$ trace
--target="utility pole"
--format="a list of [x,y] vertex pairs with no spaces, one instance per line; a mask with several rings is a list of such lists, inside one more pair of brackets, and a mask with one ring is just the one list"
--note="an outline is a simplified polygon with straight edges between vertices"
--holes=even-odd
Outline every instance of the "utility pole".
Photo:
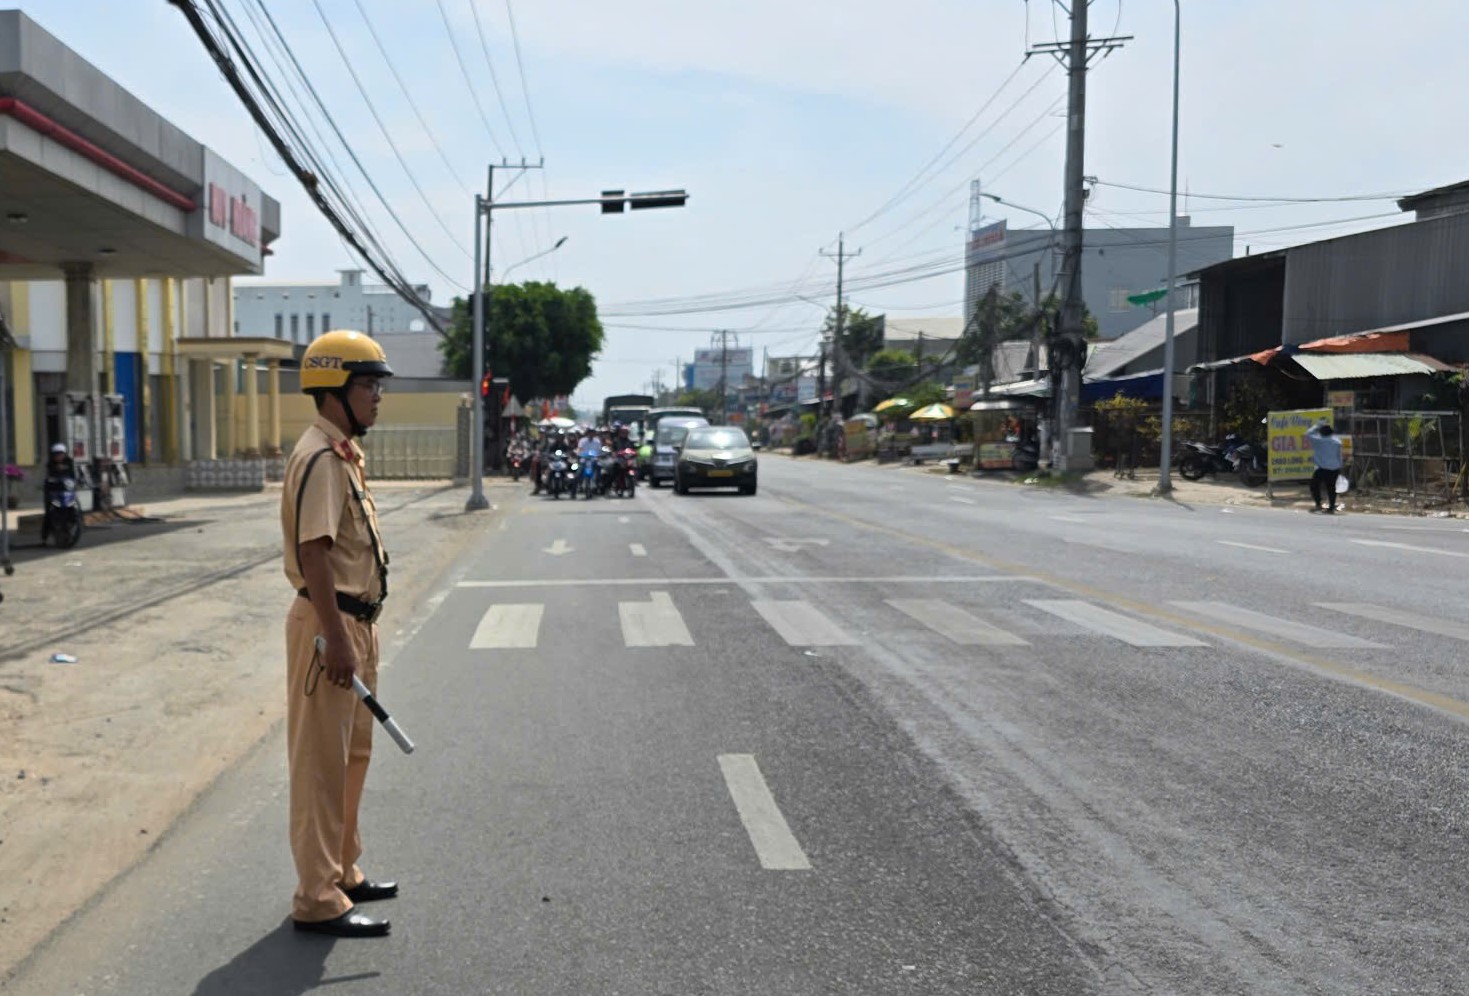
[[[489,504],[483,492],[484,460],[484,399],[480,387],[486,372],[484,351],[487,296],[489,292],[490,257],[489,248],[494,210],[499,209],[599,205],[603,214],[622,214],[626,209],[639,210],[685,206],[688,196],[684,189],[627,193],[623,190],[604,190],[599,197],[497,203],[494,199],[493,179],[494,165],[489,166],[487,195],[475,195],[475,225],[472,318],[472,437],[469,455],[471,494],[466,503],[466,511],[484,510]],[[523,160],[516,166],[502,161],[503,168],[542,168],[540,163],[533,166]]]
[[1056,368],[1059,364],[1059,386],[1053,393],[1053,447],[1059,448],[1059,459],[1052,462],[1061,470],[1087,470],[1092,466],[1090,453],[1073,452],[1070,430],[1076,425],[1079,402],[1081,373],[1085,360],[1082,287],[1083,215],[1085,202],[1084,169],[1086,103],[1086,76],[1092,57],[1118,49],[1129,37],[1090,39],[1087,30],[1088,0],[1073,0],[1070,7],[1071,35],[1069,42],[1054,42],[1035,46],[1028,55],[1043,52],[1053,55],[1068,71],[1069,85],[1067,149],[1064,178],[1065,205],[1062,238],[1062,301],[1058,326],[1051,338],[1050,361],[1053,385],[1057,382]]
[[726,424],[728,420],[727,399],[728,386],[727,381],[727,374],[729,338],[733,333],[727,330],[721,330],[714,333],[714,337],[718,339],[720,346],[720,362],[719,391],[721,419],[719,424]]
[[[844,281],[844,264],[846,259],[861,256],[862,249],[848,255],[844,248],[844,233],[839,233],[838,251],[834,254],[819,249],[821,255],[835,259],[837,263],[837,298],[833,340],[833,393],[839,396],[844,372],[842,368],[842,336],[845,319],[845,309],[843,293]],[[825,348],[822,349],[821,386],[818,393],[818,456],[825,438],[825,424],[829,415],[825,399]]]

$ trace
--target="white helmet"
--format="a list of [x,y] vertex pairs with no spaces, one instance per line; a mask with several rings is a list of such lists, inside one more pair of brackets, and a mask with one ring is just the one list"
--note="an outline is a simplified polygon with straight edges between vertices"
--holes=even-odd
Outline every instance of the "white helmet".
[[67,448],[63,443],[56,443],[51,446],[50,451],[53,454],[66,454]]

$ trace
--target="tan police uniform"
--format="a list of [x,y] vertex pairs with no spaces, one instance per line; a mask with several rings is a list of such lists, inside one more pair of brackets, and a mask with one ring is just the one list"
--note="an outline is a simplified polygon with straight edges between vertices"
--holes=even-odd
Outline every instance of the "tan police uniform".
[[298,593],[286,620],[287,680],[287,740],[290,777],[290,840],[298,876],[292,915],[298,922],[335,919],[354,905],[343,892],[365,881],[356,863],[362,853],[357,814],[371,752],[373,718],[351,689],[339,688],[324,679],[324,666],[313,642],[320,631],[316,608],[301,593],[306,585],[297,554],[297,544],[324,537],[332,539],[328,560],[338,593],[358,602],[357,615],[341,612],[358,660],[358,678],[376,694],[379,653],[376,623],[359,618],[385,597],[386,562],[373,499],[366,487],[363,450],[326,419],[318,416],[296,445],[286,465],[281,507],[286,577]]

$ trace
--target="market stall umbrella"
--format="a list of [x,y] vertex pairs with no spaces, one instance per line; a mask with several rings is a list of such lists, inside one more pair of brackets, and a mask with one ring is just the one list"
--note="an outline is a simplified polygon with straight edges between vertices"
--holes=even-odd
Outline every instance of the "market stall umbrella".
[[563,429],[572,428],[576,426],[575,420],[561,417],[552,417],[539,421],[536,425],[541,428],[554,428]]
[[883,412],[895,408],[905,408],[911,406],[911,402],[907,399],[899,397],[894,397],[881,402],[874,407],[873,412]]
[[911,414],[908,420],[915,421],[937,421],[953,419],[955,414],[952,408],[945,404],[936,403],[925,407]]

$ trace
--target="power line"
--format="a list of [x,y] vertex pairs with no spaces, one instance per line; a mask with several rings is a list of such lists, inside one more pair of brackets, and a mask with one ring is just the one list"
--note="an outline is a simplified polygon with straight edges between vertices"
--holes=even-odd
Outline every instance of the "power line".
[[443,164],[459,185],[466,197],[472,199],[473,193],[455,169],[434,134],[398,71],[363,5],[361,0],[353,0],[366,25],[371,36],[388,68],[418,120],[425,134],[429,139]]
[[[418,310],[433,327],[443,334],[444,330],[438,315],[419,297],[396,270],[380,262],[346,223],[322,193],[320,179],[301,164],[296,154],[281,136],[240,74],[239,69],[205,22],[194,0],[169,0],[181,11],[208,53],[257,124],[270,140],[277,153],[292,172],[329,222],[381,279]],[[222,14],[214,0],[204,0],[230,45],[235,51],[256,86],[270,99],[270,92],[237,32],[226,24],[227,14]]]
[[[1189,191],[1186,196],[1199,199],[1244,202],[1272,202],[1280,204],[1334,203],[1343,202],[1393,200],[1408,196],[1408,192],[1316,197],[1270,197],[1255,195],[1229,195],[1200,193]],[[1096,185],[1141,192],[1165,195],[1170,194],[1169,190],[1116,182],[1105,181],[1093,178],[1092,182]]]
[[485,35],[476,0],[468,0],[481,50],[488,68],[491,82],[498,102],[504,116],[511,139],[518,151],[522,151],[523,147],[515,131],[512,119],[498,80],[487,39]]
[[[531,100],[523,56],[511,0],[505,0],[506,12],[511,34],[517,69],[521,85],[521,89],[537,157],[544,160],[544,153],[536,119]],[[552,238],[549,208],[537,210],[537,216],[541,218],[546,228],[547,242]],[[547,174],[543,168],[538,177],[542,191],[542,199],[549,199]],[[548,261],[554,274],[558,272],[555,257],[549,257]],[[541,265],[544,273],[545,261]]]
[[[327,30],[332,42],[390,149],[425,206],[454,246],[472,262],[473,258],[469,251],[460,243],[429,199],[382,119],[371,97],[367,91],[322,7],[319,0],[312,0],[313,5]],[[441,276],[463,290],[468,288],[440,269]]]
[[442,0],[435,0],[439,12],[458,66],[466,86],[469,91],[491,143],[499,156],[505,157],[504,151],[495,135],[483,106],[479,99],[478,92],[472,81],[456,41],[453,27]]
[[[323,117],[391,219],[428,265],[455,286],[464,287],[456,279],[448,275],[431,257],[408,228],[376,183],[348,141],[311,81],[263,0],[254,0],[268,22],[281,48],[292,64]],[[263,89],[267,86],[251,69],[248,49],[241,43],[234,46],[248,69]],[[309,150],[309,144],[296,128],[298,143]],[[217,0],[206,0],[218,19],[221,15],[215,6]],[[366,220],[359,217],[359,224]],[[222,17],[228,19],[227,11]]]
[[913,185],[919,181],[930,168],[942,158],[981,117],[1024,68],[1026,63],[1022,60],[967,122],[951,137],[947,143],[884,203],[862,220],[848,227],[848,230],[856,230],[878,217],[901,200]]

